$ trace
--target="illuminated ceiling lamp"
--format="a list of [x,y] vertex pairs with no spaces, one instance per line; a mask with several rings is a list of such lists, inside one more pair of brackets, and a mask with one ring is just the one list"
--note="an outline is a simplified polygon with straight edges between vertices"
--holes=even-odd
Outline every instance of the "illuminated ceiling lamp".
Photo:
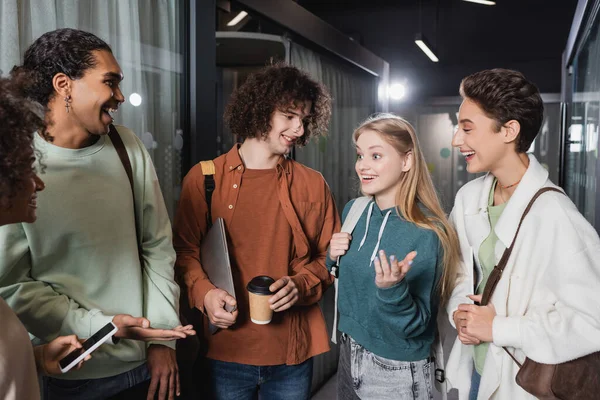
[[227,26],[231,27],[236,25],[244,19],[248,14],[246,11],[242,11],[228,23],[227,22]]
[[[440,60],[436,55],[432,47],[423,34],[422,23],[422,13],[421,0],[419,2],[419,31],[415,38],[415,43],[428,57],[431,61],[436,63]],[[436,37],[437,35],[437,24],[439,8],[438,9],[436,4],[436,19],[435,23]]]
[[489,6],[496,5],[496,2],[491,0],[463,0],[463,1],[475,3]]
[[427,55],[432,62],[438,62],[439,60],[438,58],[432,49],[432,48],[422,33],[418,33],[415,38],[415,42],[420,49]]

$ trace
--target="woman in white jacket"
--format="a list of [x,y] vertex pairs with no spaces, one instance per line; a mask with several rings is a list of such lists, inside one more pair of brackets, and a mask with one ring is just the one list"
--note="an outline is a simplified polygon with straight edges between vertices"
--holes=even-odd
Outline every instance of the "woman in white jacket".
[[488,174],[465,185],[457,194],[451,219],[458,233],[462,256],[462,271],[447,308],[450,321],[459,333],[446,366],[448,388],[458,388],[460,399],[524,399],[535,398],[517,385],[515,379],[519,367],[501,347],[505,346],[521,363],[527,357],[540,363],[555,364],[575,359],[600,350],[600,296],[595,295],[600,285],[600,238],[566,195],[556,192],[546,192],[537,199],[524,221],[507,264],[489,305],[477,306],[489,274],[513,239],[523,212],[537,191],[544,187],[556,187],[548,178],[548,173],[533,156],[526,153],[538,132],[543,118],[543,105],[538,89],[519,72],[500,69],[477,72],[461,82],[460,93],[463,99],[459,114],[459,126],[452,143],[465,156],[468,172]]

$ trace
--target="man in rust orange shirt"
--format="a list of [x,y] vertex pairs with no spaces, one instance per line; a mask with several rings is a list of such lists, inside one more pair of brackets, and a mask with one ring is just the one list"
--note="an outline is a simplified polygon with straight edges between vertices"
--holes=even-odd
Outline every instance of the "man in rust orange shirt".
[[[307,400],[310,395],[312,372],[312,357],[329,350],[325,321],[317,303],[333,280],[324,265],[328,244],[333,233],[340,231],[340,221],[331,193],[321,174],[288,158],[293,146],[304,146],[311,137],[325,133],[331,112],[331,99],[325,88],[294,67],[277,63],[251,75],[233,94],[225,113],[225,119],[233,134],[244,139],[241,145],[236,144],[229,152],[215,159],[214,190],[211,203],[212,219],[223,218],[227,229],[237,301],[227,292],[214,286],[207,277],[200,262],[200,243],[207,231],[207,206],[203,174],[199,164],[191,169],[184,182],[175,223],[174,243],[177,254],[176,267],[186,283],[190,305],[202,311],[212,324],[222,329],[213,335],[206,334],[208,345],[209,380],[214,399],[255,399],[258,392],[263,399]],[[267,275],[276,280],[269,288],[273,294],[269,301],[274,312],[271,323],[264,325],[255,324],[250,320],[247,284],[254,276]],[[238,307],[231,313],[225,310],[225,304]]]

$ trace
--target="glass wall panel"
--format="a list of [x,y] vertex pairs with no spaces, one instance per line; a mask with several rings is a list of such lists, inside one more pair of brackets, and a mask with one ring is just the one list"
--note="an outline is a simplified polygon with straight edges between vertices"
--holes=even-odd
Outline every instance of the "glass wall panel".
[[134,131],[142,141],[153,159],[170,216],[174,213],[181,185],[183,140],[180,97],[182,88],[183,64],[181,33],[184,25],[180,18],[183,2],[171,0],[0,0],[0,70],[7,74],[13,66],[21,63],[24,51],[33,41],[46,32],[65,27],[81,29],[94,33],[110,45],[126,77],[120,86],[127,100],[120,108],[114,123],[126,126]]
[[600,115],[600,77],[597,72],[600,68],[600,42],[599,21],[596,19],[589,34],[576,55],[572,65],[573,71],[572,102],[570,106],[570,116],[567,125],[567,141],[565,161],[565,189],[567,193],[590,223],[594,224],[596,201],[596,172],[598,157],[598,122]]

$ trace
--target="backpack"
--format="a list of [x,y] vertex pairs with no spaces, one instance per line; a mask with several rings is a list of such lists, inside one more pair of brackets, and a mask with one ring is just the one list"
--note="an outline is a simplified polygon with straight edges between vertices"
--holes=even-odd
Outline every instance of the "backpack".
[[[362,197],[356,198],[350,209],[342,226],[341,231],[351,234],[365,209],[372,199],[370,196],[364,196]],[[331,273],[335,278],[334,287],[335,295],[334,319],[331,340],[332,342],[337,344],[337,326],[338,312],[337,308],[338,300],[338,287],[339,265],[340,258],[339,256],[334,267],[332,267]]]

